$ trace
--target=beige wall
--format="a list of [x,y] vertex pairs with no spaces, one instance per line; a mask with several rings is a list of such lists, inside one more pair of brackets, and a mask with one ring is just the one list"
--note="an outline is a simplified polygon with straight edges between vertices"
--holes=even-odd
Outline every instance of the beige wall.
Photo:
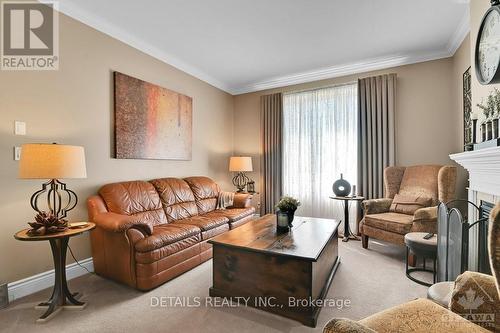
[[[30,276],[53,268],[48,242],[21,242],[14,240],[13,233],[27,226],[26,222],[33,219],[34,214],[29,205],[30,195],[41,186],[41,181],[16,180],[18,163],[13,160],[13,146],[29,142],[55,142],[85,146],[88,178],[83,180],[68,180],[69,187],[76,191],[80,199],[78,207],[70,213],[70,220],[86,220],[85,198],[96,192],[101,184],[117,181],[172,176],[208,175],[221,182],[224,188],[230,189],[227,168],[228,158],[233,150],[233,100],[232,96],[101,33],[61,14],[60,23],[60,70],[54,71],[0,72],[0,152],[2,156],[0,168],[0,211],[2,215],[0,238],[0,280],[9,282]],[[111,158],[112,117],[112,74],[114,70],[148,81],[193,97],[193,161],[129,160],[119,160]],[[79,259],[90,257],[90,245],[87,235],[71,239],[70,245]],[[28,136],[13,136],[14,120],[27,121]]]
[[[454,152],[458,152],[463,151],[463,143],[464,137],[463,128],[463,73],[469,68],[471,63],[470,58],[470,39],[468,34],[462,44],[456,52],[452,59],[453,61],[452,77],[451,81],[452,93],[452,110],[456,113],[456,117],[454,117],[455,123],[453,127],[456,146],[455,147]],[[463,198],[467,198],[467,193],[466,189],[468,181],[468,172],[463,168],[455,163],[458,167],[457,191],[459,196]]]
[[[249,154],[254,157],[254,166],[255,172],[250,176],[258,182],[260,174],[259,159],[260,146],[259,135],[259,124],[260,96],[266,94],[277,92],[287,92],[356,81],[357,78],[388,73],[397,73],[396,128],[396,165],[433,164],[446,164],[453,163],[447,156],[451,153],[461,151],[462,147],[460,143],[460,130],[457,126],[461,120],[461,110],[456,102],[456,79],[461,84],[461,75],[455,73],[463,73],[468,66],[462,54],[467,52],[467,42],[461,48],[459,60],[450,58],[397,67],[389,69],[354,75],[275,89],[239,95],[235,99],[235,116],[234,136],[235,153],[244,154]],[[460,188],[465,189],[464,178],[462,173]],[[459,194],[463,195],[465,191],[461,190]]]

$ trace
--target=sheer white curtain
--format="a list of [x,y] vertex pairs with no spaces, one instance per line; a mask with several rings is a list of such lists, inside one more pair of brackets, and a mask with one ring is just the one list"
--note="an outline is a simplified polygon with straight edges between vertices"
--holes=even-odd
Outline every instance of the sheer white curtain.
[[[343,203],[329,199],[332,194],[332,184],[343,173],[345,179],[353,185],[357,183],[357,83],[295,93],[284,94],[283,102],[283,195],[288,195],[298,198],[302,204],[296,214],[306,216],[343,219]],[[352,204],[350,227],[354,231],[355,208]]]

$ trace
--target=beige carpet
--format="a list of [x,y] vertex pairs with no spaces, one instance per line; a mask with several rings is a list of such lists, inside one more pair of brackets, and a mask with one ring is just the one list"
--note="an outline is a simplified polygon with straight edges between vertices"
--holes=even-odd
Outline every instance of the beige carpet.
[[328,294],[328,298],[350,299],[351,305],[343,309],[325,308],[321,311],[316,329],[306,327],[297,322],[251,308],[241,307],[151,307],[151,298],[165,296],[200,297],[203,304],[211,283],[211,260],[150,292],[143,293],[90,274],[71,280],[69,284],[71,290],[83,292],[88,305],[84,311],[63,311],[46,324],[35,324],[35,320],[42,312],[33,308],[39,301],[47,299],[51,290],[46,290],[15,301],[6,309],[0,311],[0,332],[141,332],[320,332],[329,319],[336,317],[359,319],[378,311],[426,295],[426,288],[407,279],[404,273],[404,248],[370,240],[370,250],[362,249],[360,242],[352,241],[345,243],[339,241],[342,260]]

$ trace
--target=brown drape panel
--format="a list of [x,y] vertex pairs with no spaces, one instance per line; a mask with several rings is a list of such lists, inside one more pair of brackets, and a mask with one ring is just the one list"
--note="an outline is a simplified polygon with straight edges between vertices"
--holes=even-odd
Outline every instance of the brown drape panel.
[[395,162],[395,106],[396,84],[396,74],[390,74],[379,76],[366,78],[358,80],[358,107],[359,111],[358,142],[358,192],[362,195],[369,199],[383,197],[383,171],[388,166],[393,166]]
[[281,196],[282,186],[282,112],[282,93],[267,95],[261,97],[261,141],[262,147],[261,170],[261,215],[274,212],[274,207],[278,202]]

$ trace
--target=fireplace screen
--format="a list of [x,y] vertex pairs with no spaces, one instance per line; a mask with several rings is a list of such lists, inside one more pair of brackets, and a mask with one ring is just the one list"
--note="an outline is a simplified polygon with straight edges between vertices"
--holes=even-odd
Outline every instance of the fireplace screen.
[[[466,200],[454,200],[446,204],[442,203],[438,206],[438,243],[437,274],[437,282],[455,280],[457,276],[467,270],[476,270],[480,272],[486,273],[490,272],[488,261],[487,243],[488,221],[489,212],[486,207],[479,207],[472,203]],[[477,251],[472,251],[471,253],[477,254],[477,269],[472,269],[469,265],[469,255],[471,243],[477,246]],[[472,216],[479,216],[479,220],[469,224],[469,212]]]

